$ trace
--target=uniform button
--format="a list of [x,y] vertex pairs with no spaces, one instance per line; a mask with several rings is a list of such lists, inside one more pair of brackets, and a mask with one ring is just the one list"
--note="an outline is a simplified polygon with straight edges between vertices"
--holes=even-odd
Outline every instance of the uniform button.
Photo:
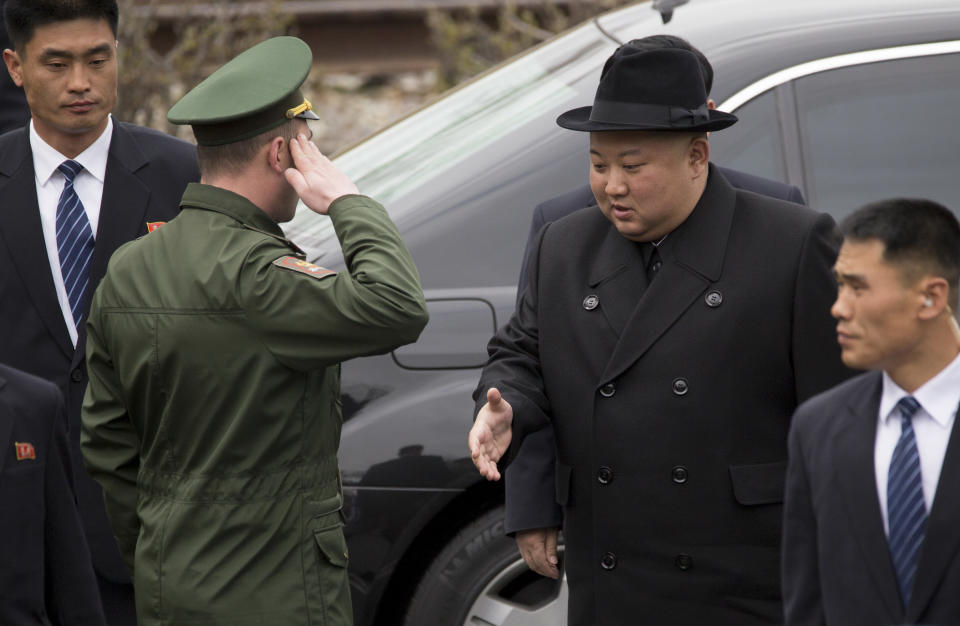
[[71,380],[75,382],[81,382],[84,377],[82,370],[79,368],[75,368],[71,373]]
[[606,485],[611,483],[613,479],[614,475],[613,470],[609,467],[605,466],[601,466],[597,473],[597,479],[600,484]]
[[613,570],[617,564],[617,560],[615,554],[608,552],[602,556],[600,563],[603,569],[608,570]]
[[673,383],[673,391],[675,395],[681,396],[686,395],[689,390],[689,386],[687,380],[681,377],[674,380]]
[[692,565],[692,557],[689,555],[681,553],[676,556],[675,561],[675,565],[681,570],[685,571],[690,569]]
[[721,291],[714,290],[705,295],[705,301],[709,307],[714,308],[719,307],[723,301],[723,297]]
[[611,382],[602,386],[599,391],[600,395],[606,398],[612,397],[616,393],[616,388],[615,383]]
[[589,311],[593,310],[597,307],[599,303],[599,299],[597,295],[592,294],[585,297],[582,303],[583,308]]
[[662,262],[658,260],[652,264],[651,269],[654,274],[658,272],[662,265]]
[[688,471],[686,467],[682,466],[677,466],[672,469],[672,478],[674,483],[681,484],[687,482],[688,476]]

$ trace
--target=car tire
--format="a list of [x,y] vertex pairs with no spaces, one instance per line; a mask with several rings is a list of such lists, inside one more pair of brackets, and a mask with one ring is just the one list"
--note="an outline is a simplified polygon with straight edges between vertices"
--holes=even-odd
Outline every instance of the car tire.
[[486,624],[493,626],[561,626],[566,623],[566,582],[543,577],[530,570],[523,561],[512,538],[504,536],[504,510],[502,506],[489,511],[466,526],[453,537],[431,563],[415,591],[404,621],[405,626],[448,625],[452,626]]

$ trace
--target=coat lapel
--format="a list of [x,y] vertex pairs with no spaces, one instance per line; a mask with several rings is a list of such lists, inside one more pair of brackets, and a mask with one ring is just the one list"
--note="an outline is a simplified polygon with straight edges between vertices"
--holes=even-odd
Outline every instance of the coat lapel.
[[38,315],[61,350],[69,357],[75,352],[60,307],[45,245],[36,192],[36,180],[27,127],[17,132],[0,156],[0,175],[9,177],[5,184],[0,183],[0,196],[3,200],[0,210],[0,231],[12,258],[14,266],[21,277]]
[[615,228],[611,227],[607,231],[589,279],[590,290],[598,297],[600,309],[610,325],[619,337],[647,286],[647,280],[639,245],[621,236]]
[[87,295],[85,305],[85,318],[88,311],[93,291],[105,274],[110,256],[120,245],[134,239],[146,231],[145,218],[150,192],[136,175],[137,171],[148,164],[147,159],[133,138],[120,123],[115,122],[109,152],[94,253],[91,261]]
[[[711,164],[706,188],[693,212],[683,224],[669,236],[673,239],[668,247],[662,248],[663,266],[633,311],[598,383],[602,384],[614,379],[640,358],[721,274],[736,202],[736,192]],[[635,261],[640,273],[645,272],[641,261]],[[636,259],[641,258],[637,250]]]
[[868,383],[860,388],[858,393],[848,398],[847,413],[844,428],[838,432],[832,445],[836,453],[837,462],[834,479],[843,496],[843,500],[847,513],[850,534],[859,546],[865,563],[865,569],[873,579],[883,600],[889,615],[901,617],[903,613],[899,599],[899,592],[889,552],[888,542],[883,525],[875,478],[874,452],[882,379],[880,372],[868,377]]
[[928,519],[924,542],[919,558],[915,582],[905,620],[911,623],[919,621],[945,576],[944,571],[956,562],[957,554],[960,549],[960,472],[960,430],[954,421],[931,510]]

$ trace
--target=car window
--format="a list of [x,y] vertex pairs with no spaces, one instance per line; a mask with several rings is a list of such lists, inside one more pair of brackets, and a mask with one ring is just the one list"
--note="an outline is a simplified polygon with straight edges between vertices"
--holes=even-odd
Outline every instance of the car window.
[[800,78],[795,83],[808,202],[812,206],[841,218],[867,202],[896,196],[925,197],[942,203],[957,212],[960,208],[960,188],[956,183],[957,159],[957,137],[954,108],[960,97],[960,54],[902,59],[845,67]]
[[[556,116],[569,108],[591,104],[599,69],[615,45],[590,24],[575,30],[470,83],[341,155],[335,162],[356,181],[360,191],[383,203],[402,232],[427,288],[489,287],[515,284],[533,208],[541,202],[586,182],[588,162],[587,134],[564,130],[555,125]],[[337,266],[343,260],[329,220],[300,207],[294,220],[283,228],[289,237],[323,265]]]
[[783,146],[779,126],[775,95],[772,90],[755,98],[733,112],[738,116],[738,122],[729,128],[710,134],[711,161],[729,168],[780,181],[786,182],[786,171],[783,154]]

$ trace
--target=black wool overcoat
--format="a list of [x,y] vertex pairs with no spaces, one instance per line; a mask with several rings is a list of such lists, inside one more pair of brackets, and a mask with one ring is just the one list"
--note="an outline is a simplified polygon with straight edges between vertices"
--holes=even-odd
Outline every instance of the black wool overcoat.
[[833,218],[796,205],[735,189],[711,167],[705,192],[689,218],[661,245],[662,268],[648,288],[638,245],[624,238],[596,207],[585,208],[544,228],[531,257],[530,284],[513,317],[490,341],[490,357],[477,390],[478,409],[489,387],[498,387],[514,409],[514,438],[505,461],[514,454],[524,434],[553,421],[557,448],[557,499],[564,508],[565,569],[570,587],[569,624],[729,624],[741,625],[782,622],[779,582],[779,553],[787,435],[791,414],[799,401],[845,378],[829,310],[836,293],[832,270],[838,242]]

